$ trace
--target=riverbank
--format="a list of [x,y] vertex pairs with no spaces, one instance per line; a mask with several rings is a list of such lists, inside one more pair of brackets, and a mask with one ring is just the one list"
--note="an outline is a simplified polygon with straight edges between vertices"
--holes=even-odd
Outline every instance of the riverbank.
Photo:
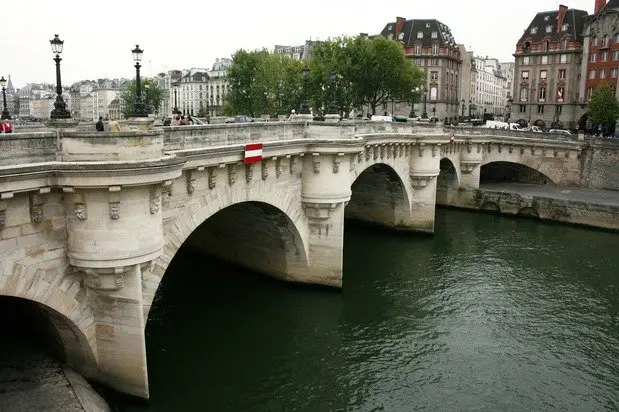
[[1,346],[0,357],[0,411],[20,412],[25,411],[68,412],[107,412],[112,410],[107,402],[81,376],[25,340],[14,341],[10,344],[5,340]]
[[464,188],[446,190],[441,188],[437,189],[437,205],[473,210],[490,211],[508,215],[518,215],[609,230],[619,231],[619,191],[516,183],[492,183],[484,185],[478,189],[468,189]]

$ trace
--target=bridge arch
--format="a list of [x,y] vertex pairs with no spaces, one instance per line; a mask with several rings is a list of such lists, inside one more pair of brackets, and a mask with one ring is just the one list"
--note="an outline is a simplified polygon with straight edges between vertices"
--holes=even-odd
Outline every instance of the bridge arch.
[[394,228],[407,228],[410,219],[412,195],[410,184],[404,184],[409,181],[404,178],[405,174],[391,165],[384,163],[374,163],[352,173],[351,194],[351,199],[345,210],[345,217],[352,219]]
[[448,157],[443,157],[440,161],[440,171],[437,182],[437,189],[456,189],[460,186],[461,176],[461,172],[452,159]]
[[293,197],[291,191],[266,185],[253,190],[237,185],[217,191],[210,191],[186,207],[164,230],[165,241],[164,252],[155,262],[143,285],[144,310],[146,319],[160,283],[169,265],[181,246],[200,250],[227,261],[285,280],[294,280],[296,273],[301,274],[308,266],[308,238],[306,218],[299,197]]
[[480,174],[480,184],[495,182],[511,182],[541,184],[556,185],[561,178],[560,172],[553,169],[549,162],[544,163],[542,159],[533,159],[530,155],[521,159],[515,159],[512,161],[508,161],[501,158],[486,157],[481,165]]

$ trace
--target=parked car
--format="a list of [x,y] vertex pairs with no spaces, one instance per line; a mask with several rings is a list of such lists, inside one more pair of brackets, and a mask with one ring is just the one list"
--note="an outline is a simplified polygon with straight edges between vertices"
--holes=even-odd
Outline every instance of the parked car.
[[562,129],[551,129],[550,128],[549,133],[552,134],[567,136],[573,136],[573,133],[568,130]]
[[254,122],[254,120],[252,117],[244,115],[235,115],[237,116],[230,117],[225,120],[225,123],[243,123]]
[[408,118],[405,116],[400,115],[397,115],[393,116],[393,121],[396,122],[406,123]]

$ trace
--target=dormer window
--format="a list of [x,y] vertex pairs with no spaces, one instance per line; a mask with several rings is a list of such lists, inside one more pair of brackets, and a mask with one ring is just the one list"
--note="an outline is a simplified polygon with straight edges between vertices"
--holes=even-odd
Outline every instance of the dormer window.
[[424,38],[423,37],[423,33],[424,32],[420,31],[417,33],[417,38],[420,39]]
[[548,15],[544,17],[544,21],[549,21],[550,17],[550,15],[549,17]]
[[569,26],[569,24],[563,24],[561,28],[561,32],[562,31],[564,32],[568,30]]
[[436,39],[438,37],[438,33],[435,31],[434,30],[431,34],[431,38],[434,39]]
[[404,36],[404,34],[405,33],[401,32],[398,37],[399,40],[403,40]]
[[430,28],[430,23],[428,23],[430,22],[426,23],[426,28]]
[[553,31],[553,27],[551,25],[547,25],[545,29],[546,33],[551,33]]
[[597,36],[593,36],[591,40],[591,44],[594,46],[596,46],[598,44],[598,40]]
[[536,34],[538,30],[538,28],[537,27],[533,27],[532,29],[531,27],[530,33],[532,34]]
[[388,31],[391,31],[393,26],[391,25],[388,26]]

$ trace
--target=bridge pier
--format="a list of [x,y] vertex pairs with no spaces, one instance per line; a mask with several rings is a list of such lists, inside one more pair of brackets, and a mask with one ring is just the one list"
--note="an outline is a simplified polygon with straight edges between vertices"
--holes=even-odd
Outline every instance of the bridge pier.
[[432,234],[434,230],[435,213],[437,178],[440,172],[440,156],[437,156],[437,149],[435,145],[429,148],[423,143],[420,143],[413,151],[410,161],[410,171],[409,173],[410,183],[413,189],[413,195],[411,203],[412,213],[411,226],[414,230]]
[[483,148],[481,144],[472,144],[471,142],[467,142],[462,147],[460,153],[460,166],[461,172],[460,187],[471,189],[478,189],[480,185],[480,175],[483,152]]

